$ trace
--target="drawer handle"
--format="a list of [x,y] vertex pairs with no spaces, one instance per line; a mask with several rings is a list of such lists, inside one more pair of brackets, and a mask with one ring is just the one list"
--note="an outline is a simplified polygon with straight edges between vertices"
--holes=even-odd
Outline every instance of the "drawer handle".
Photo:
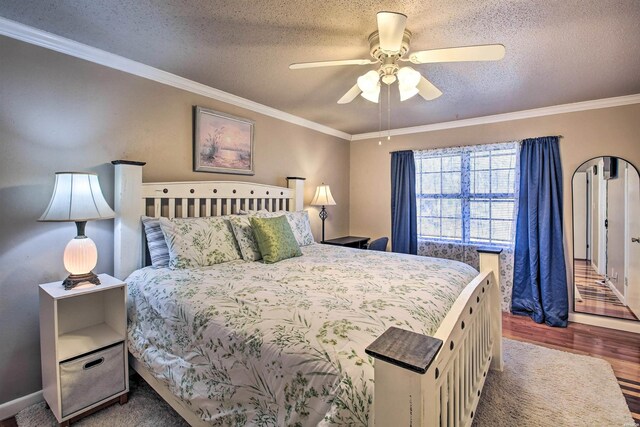
[[90,369],[103,363],[104,361],[104,357],[101,357],[101,358],[88,362],[83,366],[83,369],[86,370]]

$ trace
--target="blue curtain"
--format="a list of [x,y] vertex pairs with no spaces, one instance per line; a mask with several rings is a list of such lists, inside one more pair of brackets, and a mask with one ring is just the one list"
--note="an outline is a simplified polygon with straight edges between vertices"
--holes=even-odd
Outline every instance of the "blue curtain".
[[551,326],[567,327],[568,311],[568,299],[565,262],[563,246],[563,233],[562,218],[563,212],[562,175],[558,143],[558,137],[542,137],[523,140],[520,154],[520,163],[519,208],[517,217],[514,262],[514,277],[512,301],[512,310],[513,314],[528,315],[538,323],[545,323]]
[[413,151],[398,151],[391,154],[391,183],[392,187],[391,204],[392,228],[392,251],[397,252],[411,254],[417,254],[417,225],[415,175],[415,164]]

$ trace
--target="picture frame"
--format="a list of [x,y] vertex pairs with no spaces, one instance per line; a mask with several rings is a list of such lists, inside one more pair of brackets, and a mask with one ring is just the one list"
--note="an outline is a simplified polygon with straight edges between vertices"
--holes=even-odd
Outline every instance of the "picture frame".
[[194,133],[193,156],[194,171],[216,173],[250,175],[254,175],[254,121],[238,117],[206,108],[194,106]]

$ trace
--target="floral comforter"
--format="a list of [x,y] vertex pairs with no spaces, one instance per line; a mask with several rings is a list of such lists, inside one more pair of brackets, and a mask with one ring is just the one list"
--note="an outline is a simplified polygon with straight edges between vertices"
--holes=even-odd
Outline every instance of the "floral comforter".
[[477,273],[473,268],[455,261],[313,244],[302,248],[303,256],[268,265],[257,262],[234,261],[200,269],[179,270],[144,268],[133,273],[128,279],[129,348],[132,354],[202,418],[214,425],[249,425],[268,426],[299,425],[370,425],[373,396],[373,361],[363,350],[391,325],[426,334],[433,334],[462,289]]

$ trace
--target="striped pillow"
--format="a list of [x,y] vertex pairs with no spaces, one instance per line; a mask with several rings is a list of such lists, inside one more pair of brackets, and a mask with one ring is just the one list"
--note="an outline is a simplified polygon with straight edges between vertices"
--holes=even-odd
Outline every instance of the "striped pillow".
[[167,244],[166,242],[160,226],[159,218],[150,217],[146,216],[142,216],[142,221],[144,225],[148,249],[151,258],[152,266],[157,268],[162,267],[168,267],[170,258]]

